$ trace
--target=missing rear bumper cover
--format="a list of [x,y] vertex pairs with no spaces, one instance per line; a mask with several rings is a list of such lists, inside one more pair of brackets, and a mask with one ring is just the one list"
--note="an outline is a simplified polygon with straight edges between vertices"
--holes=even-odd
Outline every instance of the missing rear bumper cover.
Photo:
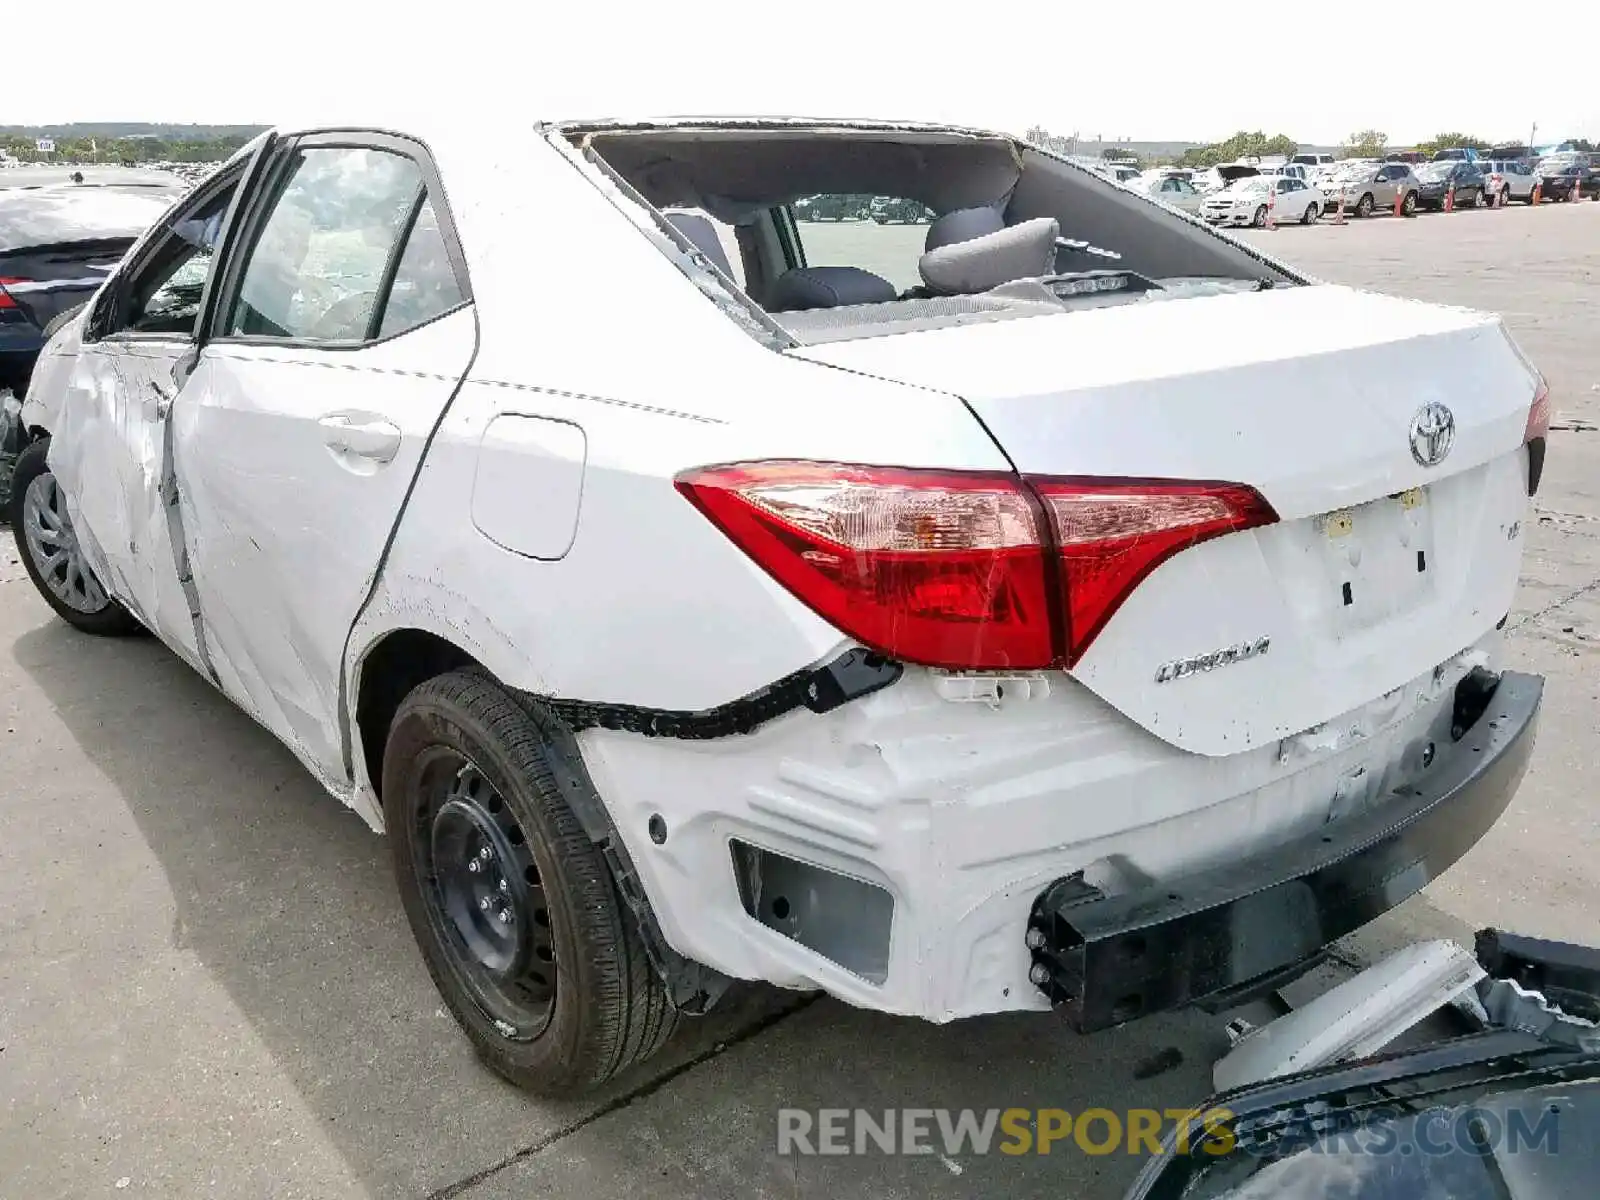
[[1313,961],[1326,945],[1369,922],[1421,889],[1475,844],[1505,809],[1522,778],[1532,748],[1544,684],[1540,677],[1507,672],[1486,693],[1482,677],[1457,691],[1456,716],[1468,720],[1458,741],[1440,749],[1433,764],[1419,781],[1396,788],[1388,802],[1244,861],[1107,898],[1066,879],[1045,890],[1035,903],[1028,934],[1035,983],[1081,1032],[1089,1032],[1228,992],[1246,993],[1260,980],[1280,979]]

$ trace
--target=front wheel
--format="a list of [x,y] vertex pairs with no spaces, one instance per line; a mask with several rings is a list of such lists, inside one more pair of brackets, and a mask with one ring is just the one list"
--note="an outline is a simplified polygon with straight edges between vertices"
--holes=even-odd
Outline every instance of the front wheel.
[[603,858],[558,790],[549,742],[537,722],[499,686],[480,672],[458,671],[424,682],[402,701],[390,729],[383,762],[383,803],[398,887],[412,929],[438,990],[487,1066],[520,1087],[548,1096],[581,1093],[658,1051],[675,1028],[676,1014]]
[[13,475],[9,515],[19,555],[36,589],[58,616],[80,631],[101,636],[123,636],[142,632],[142,625],[120,604],[109,596],[85,561],[62,494],[47,461],[49,437],[34,440],[17,459]]
[[1375,208],[1374,196],[1370,193],[1363,193],[1355,208],[1356,215],[1361,218],[1370,218]]
[[1254,228],[1264,228],[1267,222],[1268,211],[1266,206],[1262,205],[1256,210],[1251,223]]
[[1463,207],[1471,209],[1476,209],[1479,205],[1482,193],[1479,191],[1475,191],[1463,200]]
[[1503,186],[1499,194],[1498,202],[1500,207],[1504,207],[1510,204],[1511,194],[1509,186]]

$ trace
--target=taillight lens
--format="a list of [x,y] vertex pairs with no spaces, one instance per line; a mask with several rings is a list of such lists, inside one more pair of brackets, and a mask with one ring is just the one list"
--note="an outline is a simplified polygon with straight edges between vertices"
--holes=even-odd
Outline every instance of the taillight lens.
[[1054,657],[1043,551],[1032,506],[1015,477],[792,462],[764,462],[691,471],[677,479],[677,487],[746,553],[811,609],[853,638],[896,659],[925,665],[979,668],[1044,668]]
[[28,281],[12,277],[0,277],[0,310],[11,310],[19,307],[15,299],[6,292],[6,285],[23,283]]
[[1525,428],[1524,444],[1538,438],[1543,438],[1548,435],[1551,418],[1551,404],[1548,387],[1544,380],[1540,379],[1531,404]]
[[1204,540],[1273,522],[1277,517],[1268,503],[1250,487],[1228,483],[1030,478],[1029,482],[1042,499],[1058,552],[1066,603],[1063,658],[1069,667],[1076,663],[1112,615],[1145,577],[1173,555]]
[[1529,412],[1525,427],[1524,444],[1528,449],[1528,472],[1527,493],[1531,496],[1536,494],[1541,480],[1547,449],[1547,441],[1551,419],[1551,405],[1548,388],[1542,377],[1538,384]]
[[1235,484],[1044,478],[796,462],[761,462],[695,470],[680,476],[676,486],[752,559],[818,614],[854,639],[901,661],[955,669],[1034,669],[1075,663],[1133,588],[1165,559],[1199,541],[1276,520],[1271,508],[1253,489]]

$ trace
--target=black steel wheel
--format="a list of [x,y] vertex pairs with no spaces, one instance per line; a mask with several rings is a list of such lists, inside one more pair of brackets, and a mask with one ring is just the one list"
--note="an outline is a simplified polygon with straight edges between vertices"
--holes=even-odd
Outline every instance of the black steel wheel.
[[622,900],[602,855],[565,802],[554,780],[548,743],[535,719],[485,673],[461,670],[424,682],[402,701],[391,725],[384,757],[382,795],[397,882],[414,935],[444,1000],[487,1065],[520,1087],[549,1096],[580,1093],[654,1053],[669,1037],[677,1020],[663,983],[650,966],[631,912]]

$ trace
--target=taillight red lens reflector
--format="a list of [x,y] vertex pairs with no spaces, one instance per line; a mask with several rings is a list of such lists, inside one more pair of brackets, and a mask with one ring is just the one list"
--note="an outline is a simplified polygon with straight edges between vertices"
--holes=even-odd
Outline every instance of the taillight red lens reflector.
[[826,620],[864,644],[905,662],[981,669],[1045,667],[1054,657],[1044,559],[1032,505],[1013,476],[925,471],[795,462],[765,462],[696,470],[678,478],[677,487],[758,564]]
[[1043,501],[1058,551],[1065,600],[1064,659],[1068,667],[1076,663],[1109,619],[1142,580],[1178,551],[1218,536],[1275,522],[1277,514],[1254,489],[1240,484],[1088,479],[1051,479],[1031,477],[1027,480]]
[[953,669],[1034,669],[1075,663],[1134,587],[1167,558],[1200,541],[1277,520],[1271,508],[1255,490],[1239,484],[1019,477],[1011,474],[937,471],[782,461],[738,464],[689,471],[677,479],[677,488],[763,569],[815,612],[852,638],[900,661]]

